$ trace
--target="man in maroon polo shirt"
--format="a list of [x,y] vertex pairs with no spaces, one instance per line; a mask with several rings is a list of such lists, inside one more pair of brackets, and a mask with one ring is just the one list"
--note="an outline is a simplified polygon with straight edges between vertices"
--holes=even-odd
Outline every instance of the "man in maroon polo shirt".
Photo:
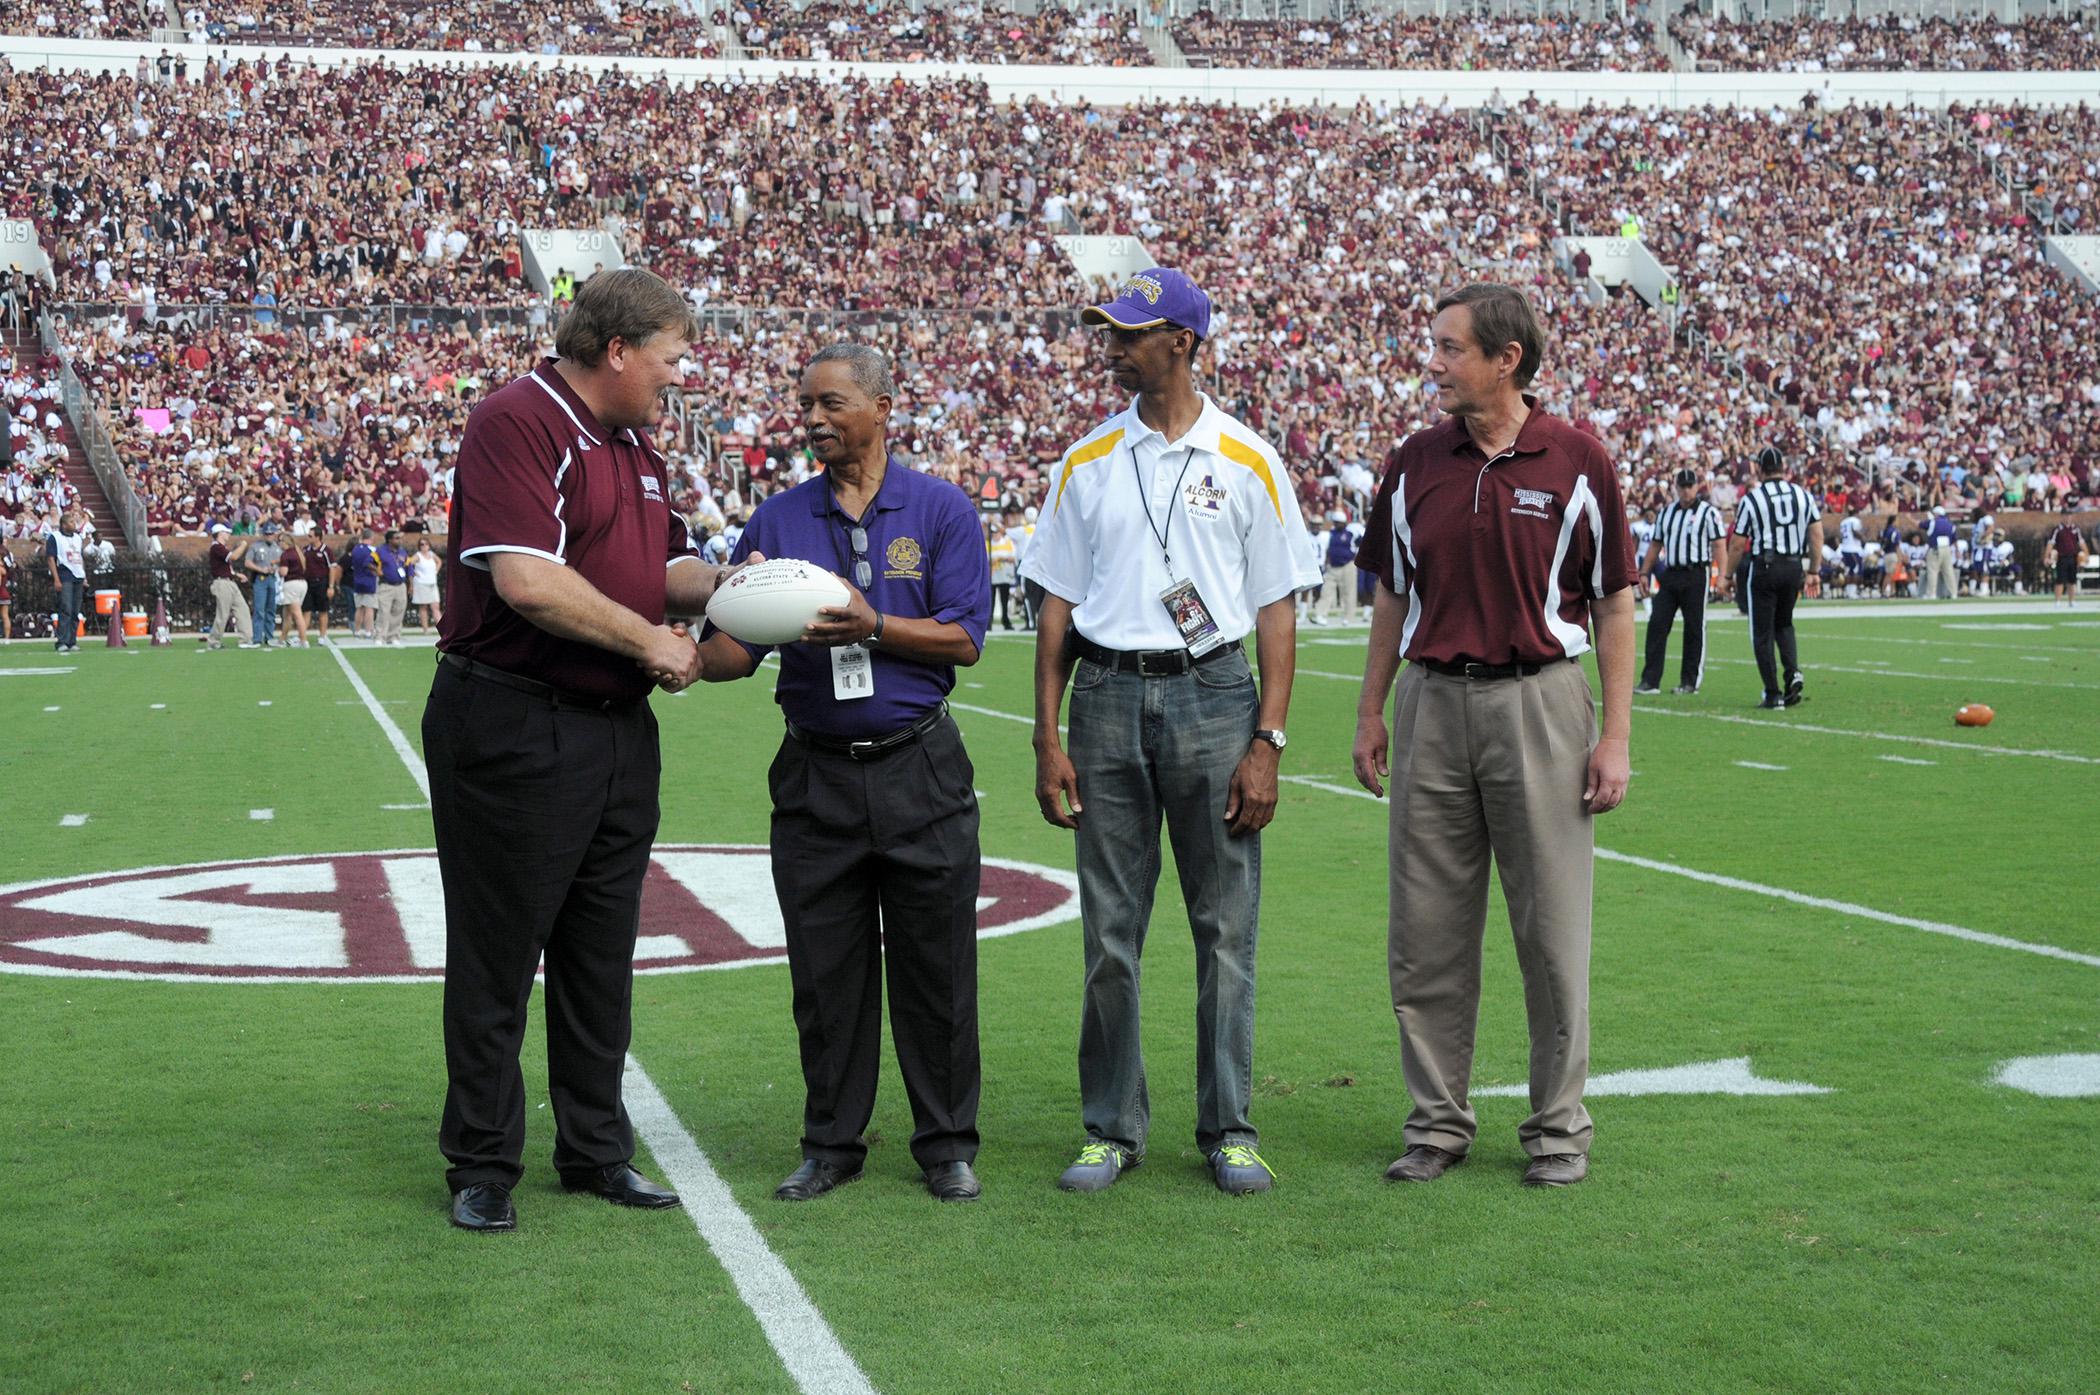
[[[1403,1129],[1407,1150],[1385,1173],[1390,1180],[1432,1181],[1467,1155],[1478,1127],[1468,1099],[1491,854],[1508,903],[1529,1018],[1531,1114],[1519,1127],[1528,1185],[1568,1185],[1585,1177],[1592,1125],[1581,1099],[1588,1066],[1588,993],[1594,817],[1619,805],[1627,788],[1634,632],[1632,543],[1612,461],[1597,440],[1547,413],[1524,391],[1539,367],[1545,336],[1524,294],[1510,286],[1471,284],[1437,302],[1429,372],[1448,420],[1408,438],[1390,458],[1357,564],[1379,577],[1353,756],[1357,779],[1375,795],[1391,776],[1389,971],[1412,1110]],[[1592,647],[1591,620],[1605,700],[1600,738],[1580,656]],[[1382,709],[1404,657],[1390,743]]]
[[659,755],[656,722],[645,698],[653,684],[675,692],[698,677],[697,648],[666,616],[701,614],[721,572],[700,559],[670,498],[666,461],[639,433],[657,423],[695,327],[684,300],[654,273],[625,268],[595,277],[580,290],[556,332],[558,357],[492,394],[470,415],[456,465],[452,544],[438,668],[422,725],[448,924],[444,1024],[449,1087],[441,1127],[455,1225],[481,1232],[516,1228],[510,1192],[520,1177],[526,1106],[518,1058],[535,970],[544,953],[549,1087],[556,1128],[553,1161],[564,1185],[625,1205],[666,1208],[680,1200],[632,1169],[633,1131],[620,1097],[641,887],[658,822]]

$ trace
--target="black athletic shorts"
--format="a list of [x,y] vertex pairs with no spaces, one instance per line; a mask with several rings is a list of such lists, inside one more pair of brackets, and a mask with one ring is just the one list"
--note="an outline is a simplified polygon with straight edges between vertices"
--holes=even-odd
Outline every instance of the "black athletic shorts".
[[2055,566],[2055,582],[2059,585],[2076,585],[2078,572],[2078,563],[2076,559],[2058,556]]

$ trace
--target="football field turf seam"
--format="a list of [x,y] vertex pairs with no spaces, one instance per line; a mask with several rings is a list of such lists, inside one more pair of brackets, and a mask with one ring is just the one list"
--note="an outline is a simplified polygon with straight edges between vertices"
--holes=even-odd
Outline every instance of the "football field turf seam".
[[[768,1245],[635,1057],[629,1054],[626,1096],[630,1117],[642,1142],[684,1198],[686,1212],[800,1389],[810,1395],[874,1395],[874,1389],[844,1349],[818,1309]],[[427,799],[430,793],[427,766],[341,651],[332,641],[328,646],[367,709]]]
[[[2023,941],[1946,923],[1899,915],[1870,907],[1809,894],[1597,847],[1594,854],[1598,858],[1801,905],[1994,947],[2011,949],[2099,968],[2100,957],[2046,944]],[[1283,776],[1285,782],[1379,803],[1386,802],[1365,790],[1299,776]]]
[[[1677,709],[1647,704],[1635,704],[1632,710],[1637,714],[1698,719],[1817,735],[1838,736],[1924,746],[1992,756],[2044,759],[2084,765],[2100,765],[2100,757],[2046,749],[2014,748],[1884,732],[1846,729],[1788,720],[1756,718],[1725,713]],[[1294,671],[1298,675],[1361,684],[1361,676],[1299,667]],[[992,713],[998,716],[1013,717],[1007,713]]]

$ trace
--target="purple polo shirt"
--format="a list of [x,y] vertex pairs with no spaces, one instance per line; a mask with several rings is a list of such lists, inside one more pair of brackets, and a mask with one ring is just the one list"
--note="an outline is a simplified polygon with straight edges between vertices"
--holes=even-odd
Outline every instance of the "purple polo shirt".
[[[970,500],[957,486],[892,462],[864,518],[873,579],[865,594],[875,610],[885,615],[959,624],[981,652],[992,606],[989,569],[981,526]],[[788,721],[803,729],[841,739],[868,739],[904,728],[933,710],[955,686],[954,666],[926,664],[877,646],[873,651],[874,696],[842,702],[835,700],[828,648],[800,643],[782,647],[776,698]],[[735,563],[754,550],[769,558],[800,558],[851,580],[854,570],[850,536],[854,523],[839,506],[823,474],[762,502],[730,556]],[[745,645],[756,659],[767,647]]]
[[405,569],[408,561],[408,553],[398,546],[383,544],[378,550],[381,584],[392,585],[404,584],[406,579]]

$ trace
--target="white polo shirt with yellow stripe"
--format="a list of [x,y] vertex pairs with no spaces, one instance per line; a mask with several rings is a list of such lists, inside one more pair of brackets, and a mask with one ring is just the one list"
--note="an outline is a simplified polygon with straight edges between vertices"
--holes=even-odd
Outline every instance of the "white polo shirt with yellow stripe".
[[1072,446],[1055,472],[1020,573],[1074,605],[1073,627],[1096,644],[1116,650],[1178,650],[1184,642],[1160,596],[1175,582],[1192,579],[1226,642],[1238,642],[1252,630],[1260,607],[1321,583],[1289,476],[1271,445],[1203,396],[1203,411],[1189,432],[1172,443],[1140,419],[1135,401]]

